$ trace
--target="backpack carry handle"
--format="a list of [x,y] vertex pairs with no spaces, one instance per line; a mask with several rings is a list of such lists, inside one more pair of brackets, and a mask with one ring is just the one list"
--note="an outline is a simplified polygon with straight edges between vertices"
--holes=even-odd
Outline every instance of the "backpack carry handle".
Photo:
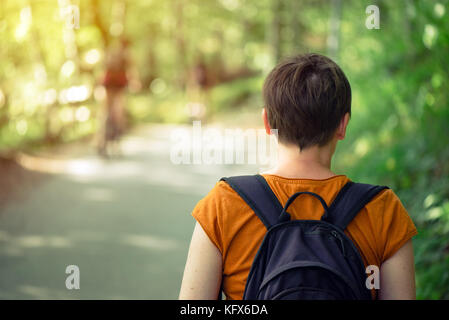
[[287,211],[288,207],[293,203],[296,198],[302,194],[309,194],[317,198],[321,203],[325,211],[324,215],[328,215],[328,211],[329,209],[326,203],[322,197],[317,194],[312,192],[305,191],[303,192],[298,192],[292,195],[288,200],[284,207],[280,216],[279,217],[279,223],[282,222],[289,221],[291,218],[290,214]]

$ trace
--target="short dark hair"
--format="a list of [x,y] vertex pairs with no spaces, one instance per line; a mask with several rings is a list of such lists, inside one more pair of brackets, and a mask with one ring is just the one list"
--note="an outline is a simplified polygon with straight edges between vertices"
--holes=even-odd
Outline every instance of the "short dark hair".
[[263,96],[269,124],[272,129],[277,129],[279,142],[298,145],[301,150],[314,145],[324,146],[330,141],[345,113],[351,114],[351,90],[350,85],[344,73],[334,61],[322,55],[314,53],[309,53],[287,58],[276,66],[266,78],[263,88]]

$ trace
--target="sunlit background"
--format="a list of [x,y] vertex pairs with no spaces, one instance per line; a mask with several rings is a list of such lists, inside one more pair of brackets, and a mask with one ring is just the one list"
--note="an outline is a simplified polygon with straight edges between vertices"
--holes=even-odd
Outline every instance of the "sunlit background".
[[[347,137],[337,149],[333,170],[361,182],[388,185],[397,193],[418,227],[419,235],[414,238],[418,299],[449,299],[449,36],[448,1],[403,0],[399,1],[336,0],[0,0],[0,298],[39,299],[55,298],[114,299],[175,299],[177,295],[194,221],[190,214],[193,207],[221,176],[256,172],[259,167],[248,165],[175,165],[169,162],[170,132],[178,127],[189,128],[194,120],[201,120],[204,126],[224,128],[260,128],[261,87],[268,72],[283,57],[303,52],[318,52],[334,58],[345,71],[353,89],[353,107]],[[129,82],[125,94],[127,133],[122,139],[120,157],[108,159],[98,156],[95,149],[107,96],[103,82],[107,55],[123,41],[127,42]],[[80,266],[81,289],[68,291],[65,286],[65,267],[72,264]],[[380,29],[367,29],[365,8],[372,3],[380,8]]]

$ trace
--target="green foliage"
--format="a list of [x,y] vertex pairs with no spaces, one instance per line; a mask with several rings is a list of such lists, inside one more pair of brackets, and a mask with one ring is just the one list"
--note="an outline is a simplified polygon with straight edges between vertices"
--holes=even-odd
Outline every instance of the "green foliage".
[[449,293],[449,184],[449,129],[448,82],[449,72],[446,61],[449,44],[449,27],[447,17],[447,1],[428,1],[400,2],[383,1],[378,4],[381,9],[381,30],[354,29],[343,34],[341,60],[351,82],[354,93],[353,117],[350,122],[348,137],[338,152],[336,167],[346,171],[355,179],[389,185],[399,196],[414,220],[419,232],[414,240],[417,277],[417,297],[423,299],[449,299]]
[[263,78],[259,77],[251,77],[253,78],[242,79],[220,85],[214,88],[211,93],[211,98],[210,107],[212,108],[211,112],[217,112],[224,109],[238,109],[245,105],[249,105],[262,108],[262,102],[260,93],[260,89],[262,86]]

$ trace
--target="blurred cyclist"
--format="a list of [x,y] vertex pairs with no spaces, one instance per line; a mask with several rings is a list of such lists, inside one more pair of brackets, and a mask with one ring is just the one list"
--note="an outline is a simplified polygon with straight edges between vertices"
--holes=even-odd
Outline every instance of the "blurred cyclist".
[[119,139],[123,133],[125,128],[124,92],[128,84],[128,78],[127,74],[128,64],[127,49],[129,42],[125,39],[121,39],[118,47],[113,47],[108,50],[106,61],[106,70],[103,81],[103,85],[106,90],[106,104],[103,119],[102,130],[98,147],[98,151],[100,155],[107,156],[109,147],[113,144],[118,144]]

